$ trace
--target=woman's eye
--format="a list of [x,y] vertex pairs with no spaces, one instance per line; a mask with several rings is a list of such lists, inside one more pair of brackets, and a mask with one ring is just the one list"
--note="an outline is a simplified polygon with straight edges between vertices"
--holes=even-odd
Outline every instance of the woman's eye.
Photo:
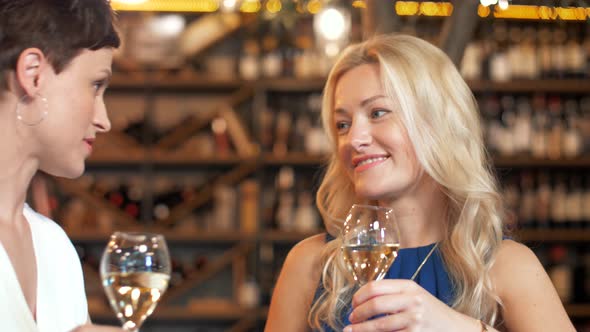
[[379,118],[389,113],[389,111],[384,109],[374,109],[376,110],[372,110],[370,116],[371,114],[371,118]]
[[338,121],[340,122],[336,122],[336,128],[338,132],[343,132],[349,128],[349,124],[347,122],[343,121]]
[[93,86],[96,92],[97,92],[102,89],[105,85],[105,81],[101,80],[102,81],[97,81],[93,83]]

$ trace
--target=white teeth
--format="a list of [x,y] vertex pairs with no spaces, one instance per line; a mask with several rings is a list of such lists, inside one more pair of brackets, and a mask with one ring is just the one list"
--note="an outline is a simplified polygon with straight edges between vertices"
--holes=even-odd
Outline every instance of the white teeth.
[[378,158],[373,158],[367,159],[362,161],[357,164],[357,167],[360,166],[367,164],[373,163],[374,162],[381,161],[387,159],[386,157],[376,157]]

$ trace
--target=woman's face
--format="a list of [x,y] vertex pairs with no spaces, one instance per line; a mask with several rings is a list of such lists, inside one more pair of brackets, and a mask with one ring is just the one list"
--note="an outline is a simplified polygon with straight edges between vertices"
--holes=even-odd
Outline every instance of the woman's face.
[[418,180],[420,172],[414,151],[406,130],[402,123],[399,105],[396,100],[387,97],[381,83],[378,65],[366,64],[354,68],[345,73],[337,82],[334,94],[334,124],[337,135],[338,158],[347,171],[353,184],[357,195],[370,200],[390,200],[399,198],[409,191]]
[[69,178],[79,177],[83,172],[85,159],[90,155],[96,135],[110,130],[110,124],[103,99],[103,95],[111,75],[111,68],[113,51],[109,47],[94,51],[84,50],[72,60],[68,66],[57,75],[51,66],[46,67],[40,94],[47,99],[48,107],[47,117],[38,125],[35,131],[37,138],[38,152],[41,170],[53,175]]

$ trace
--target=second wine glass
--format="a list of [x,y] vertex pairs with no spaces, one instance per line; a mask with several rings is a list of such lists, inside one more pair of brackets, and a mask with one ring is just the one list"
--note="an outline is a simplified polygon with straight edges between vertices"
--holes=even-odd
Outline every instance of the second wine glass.
[[342,232],[342,248],[344,260],[347,267],[356,283],[361,286],[372,280],[379,280],[383,278],[396,258],[400,245],[399,230],[392,209],[378,206],[355,204],[351,208],[344,222]]
[[131,233],[117,232],[112,235],[101,259],[100,272],[104,288],[111,305],[126,331],[137,332],[144,320],[152,313],[161,297],[167,289],[171,271],[169,252],[163,236],[158,234],[142,233]]

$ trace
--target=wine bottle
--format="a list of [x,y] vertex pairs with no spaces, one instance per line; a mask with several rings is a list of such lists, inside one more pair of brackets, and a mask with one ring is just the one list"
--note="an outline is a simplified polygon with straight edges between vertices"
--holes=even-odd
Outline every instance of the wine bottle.
[[585,227],[590,227],[590,175],[586,174],[585,181],[584,190],[582,198],[582,219],[585,225]]
[[546,172],[541,172],[538,176],[536,199],[535,219],[539,228],[544,228],[548,227],[549,223],[550,213],[550,206],[552,193],[551,188],[549,181],[549,176]]
[[559,174],[555,177],[555,181],[551,195],[551,201],[550,212],[552,224],[553,227],[562,228],[567,226],[566,221],[566,202],[567,198],[565,182],[564,181],[563,174]]
[[566,198],[566,217],[568,221],[573,227],[578,228],[580,227],[583,218],[582,211],[582,190],[581,185],[582,185],[580,176],[577,174],[570,175],[569,188]]
[[527,171],[521,174],[520,181],[521,193],[522,191],[521,201],[519,207],[519,221],[523,229],[533,227],[535,217],[536,219],[535,213],[537,201],[537,195],[534,189],[534,181],[533,174]]
[[559,97],[554,97],[549,100],[548,104],[548,108],[550,113],[550,120],[548,140],[548,144],[547,155],[549,159],[558,160],[562,157],[562,148],[563,144],[562,142],[564,129],[563,120],[563,115],[561,101]]
[[550,250],[551,264],[548,269],[549,276],[555,287],[560,299],[564,303],[569,303],[572,298],[572,289],[573,275],[571,267],[569,264],[569,253],[566,247],[559,245],[555,245]]
[[538,95],[534,97],[533,102],[534,113],[533,118],[533,129],[532,138],[531,142],[532,144],[531,148],[532,156],[538,158],[544,158],[547,156],[548,138],[548,117],[547,112],[545,106],[545,101],[543,95]]
[[234,231],[237,227],[236,223],[237,197],[236,190],[229,185],[219,185],[215,186],[213,195],[214,199],[213,222],[210,226],[213,230]]
[[532,132],[532,112],[530,104],[528,98],[523,97],[518,99],[516,108],[517,108],[516,118],[515,118],[513,135],[514,139],[515,153],[518,154],[527,154],[530,152]]
[[581,154],[582,146],[582,137],[579,131],[578,123],[579,119],[578,102],[574,99],[568,99],[565,103],[566,124],[566,128],[563,134],[563,146],[562,148],[564,157],[571,158],[579,156]]
[[567,34],[564,28],[558,28],[553,31],[552,36],[552,43],[553,43],[551,51],[552,51],[551,59],[552,61],[552,78],[562,79],[566,78],[567,64],[566,50],[565,45],[567,38]]

